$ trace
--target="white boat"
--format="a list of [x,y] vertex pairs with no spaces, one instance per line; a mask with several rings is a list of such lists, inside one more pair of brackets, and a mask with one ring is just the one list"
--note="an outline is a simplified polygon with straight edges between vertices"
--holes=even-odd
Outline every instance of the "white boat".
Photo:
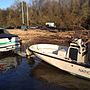
[[30,46],[26,51],[28,55],[29,54],[31,53],[29,52],[33,52],[34,56],[35,55],[44,61],[60,69],[68,72],[74,75],[75,75],[86,78],[90,79],[90,64],[88,58],[88,54],[87,45],[82,44],[84,43],[82,39],[76,39],[71,42],[69,47],[65,46],[62,46],[50,44],[38,44]]
[[6,31],[5,29],[1,28],[0,29],[0,52],[4,52],[12,50],[14,51],[18,51],[20,48],[20,42],[21,44],[20,38],[16,35],[11,34]]

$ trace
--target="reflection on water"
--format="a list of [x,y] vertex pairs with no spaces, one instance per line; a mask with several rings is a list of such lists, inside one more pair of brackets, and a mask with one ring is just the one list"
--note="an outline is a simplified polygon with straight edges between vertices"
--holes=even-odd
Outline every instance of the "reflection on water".
[[90,90],[90,81],[84,80],[85,79],[80,79],[74,76],[62,71],[61,70],[54,67],[44,62],[43,62],[39,59],[34,56],[31,57],[27,59],[28,58],[24,58],[14,54],[15,53],[9,52],[5,54],[2,54],[0,57],[0,90],[43,90],[41,89],[46,90]]
[[32,73],[35,68],[37,68],[37,65],[39,65],[40,61],[39,62],[36,58],[32,57],[28,59],[23,57],[18,56],[12,53],[8,52],[9,53],[3,54],[0,56],[0,63],[2,67],[0,71],[1,71],[0,74],[0,90],[43,90],[41,89],[46,90],[67,90],[67,88],[60,86],[55,85],[47,83],[41,80],[38,80],[35,75],[32,74],[34,73]]
[[27,62],[30,66],[31,67],[34,69],[34,68],[38,68],[37,67],[41,62],[41,60],[34,56],[34,55],[30,57],[29,57],[27,61]]
[[71,90],[90,90],[90,81],[82,79],[81,79],[70,74],[65,72],[50,65],[42,61],[37,67],[37,69],[36,67],[33,71],[33,75],[39,79],[40,80],[42,80],[52,84],[57,85],[63,86],[70,89]]
[[21,57],[17,55],[17,56],[12,52],[6,52],[8,53],[4,52],[6,53],[0,53],[0,74],[2,72],[3,73],[9,70],[9,69],[13,69],[17,67],[19,64],[20,66],[21,58]]

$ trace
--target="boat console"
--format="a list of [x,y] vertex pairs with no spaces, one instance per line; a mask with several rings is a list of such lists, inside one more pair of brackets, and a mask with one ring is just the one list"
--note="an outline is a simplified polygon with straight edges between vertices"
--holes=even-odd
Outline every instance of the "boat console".
[[68,47],[67,58],[78,63],[87,63],[88,61],[88,54],[87,45],[85,44],[84,43],[82,39],[74,39],[70,44],[69,49]]

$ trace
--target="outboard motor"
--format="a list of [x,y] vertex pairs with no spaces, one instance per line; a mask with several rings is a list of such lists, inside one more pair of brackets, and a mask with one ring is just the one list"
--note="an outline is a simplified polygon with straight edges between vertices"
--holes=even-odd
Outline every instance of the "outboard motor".
[[74,61],[78,63],[87,63],[88,59],[88,54],[87,45],[85,45],[82,39],[74,39],[70,44],[67,55],[67,58],[72,60],[73,61]]

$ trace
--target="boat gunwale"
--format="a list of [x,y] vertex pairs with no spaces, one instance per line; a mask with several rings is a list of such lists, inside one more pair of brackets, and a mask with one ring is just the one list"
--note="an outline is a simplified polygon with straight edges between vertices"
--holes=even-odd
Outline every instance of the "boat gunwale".
[[37,51],[33,50],[30,49],[32,48],[28,48],[29,51],[33,52],[46,56],[57,59],[57,60],[61,60],[66,62],[74,64],[85,67],[86,68],[90,68],[90,65],[85,64],[81,63],[78,63],[74,61],[70,61],[66,58],[68,60],[65,60],[61,58],[52,56],[45,53],[41,53]]
[[17,46],[21,44],[16,43],[18,44],[14,44],[6,46],[0,47],[0,48],[4,48],[12,46]]

